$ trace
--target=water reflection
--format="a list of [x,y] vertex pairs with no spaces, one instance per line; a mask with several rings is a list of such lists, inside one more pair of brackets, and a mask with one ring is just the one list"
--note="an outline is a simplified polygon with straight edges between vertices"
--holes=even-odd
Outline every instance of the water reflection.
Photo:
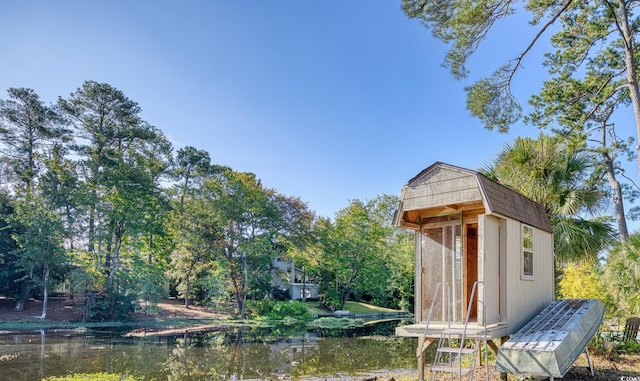
[[141,380],[219,380],[280,378],[297,379],[306,376],[329,376],[337,374],[351,374],[381,369],[410,369],[415,367],[415,351],[416,341],[412,339],[383,336],[391,334],[398,321],[351,329],[333,330],[307,330],[303,327],[241,328],[226,327],[204,333],[130,338],[124,336],[124,332],[76,331],[54,331],[0,335],[0,380],[39,380],[43,377],[76,373],[110,372],[132,375]]

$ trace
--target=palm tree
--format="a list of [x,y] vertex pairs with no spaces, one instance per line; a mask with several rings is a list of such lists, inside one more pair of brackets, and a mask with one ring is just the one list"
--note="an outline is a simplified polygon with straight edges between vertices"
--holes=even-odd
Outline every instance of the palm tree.
[[616,301],[620,314],[630,316],[637,315],[640,311],[640,232],[635,232],[629,236],[627,241],[616,244],[609,253],[604,269],[605,282],[609,285],[609,289]]
[[499,154],[493,165],[484,170],[485,175],[511,188],[543,205],[546,209],[553,226],[554,242],[556,257],[560,264],[575,261],[596,261],[598,255],[611,241],[614,230],[603,213],[605,205],[604,193],[589,177],[591,165],[594,161],[588,152],[571,150],[558,138],[541,134],[538,139],[528,138],[517,138],[512,145],[507,145]]

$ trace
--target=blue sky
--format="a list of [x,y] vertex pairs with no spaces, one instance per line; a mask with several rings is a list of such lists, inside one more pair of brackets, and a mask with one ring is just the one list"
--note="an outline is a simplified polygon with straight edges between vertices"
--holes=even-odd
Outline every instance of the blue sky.
[[[30,87],[48,103],[67,96],[86,80],[110,83],[142,106],[143,118],[163,131],[177,149],[188,145],[209,151],[213,162],[255,173],[266,186],[303,199],[319,216],[332,217],[352,199],[367,200],[383,193],[398,194],[405,182],[436,160],[474,169],[487,165],[502,146],[519,135],[538,135],[536,130],[518,124],[508,136],[488,131],[466,111],[464,88],[470,81],[455,81],[441,65],[447,48],[415,20],[409,20],[400,10],[400,1],[364,0],[340,1],[41,1],[5,2],[0,17],[0,97],[5,98],[8,87]],[[472,78],[490,74],[497,66],[516,55],[533,34],[524,19],[516,18],[499,25],[471,62]],[[539,62],[534,60],[516,80],[516,93],[523,102],[540,87],[542,72]]]

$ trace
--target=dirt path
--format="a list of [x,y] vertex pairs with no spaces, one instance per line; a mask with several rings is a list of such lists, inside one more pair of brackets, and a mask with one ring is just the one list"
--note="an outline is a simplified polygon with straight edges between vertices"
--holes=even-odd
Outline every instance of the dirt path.
[[[204,307],[195,306],[191,306],[187,310],[181,300],[172,299],[168,299],[158,304],[158,315],[145,315],[141,313],[135,313],[131,316],[134,321],[161,321],[173,319],[191,319],[212,320],[227,319],[228,315],[212,312]],[[78,322],[82,319],[81,306],[77,301],[67,298],[50,298],[48,302],[46,321],[57,322]],[[36,319],[42,314],[42,302],[39,300],[31,299],[26,302],[24,306],[24,310],[19,312],[14,310],[16,302],[12,299],[0,297],[0,321],[22,321]]]

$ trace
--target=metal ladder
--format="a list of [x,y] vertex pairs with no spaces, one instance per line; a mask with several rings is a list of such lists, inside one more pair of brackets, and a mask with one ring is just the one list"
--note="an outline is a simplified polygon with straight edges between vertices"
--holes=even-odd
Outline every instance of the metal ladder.
[[[450,291],[449,286],[445,281],[437,284],[424,332],[418,349],[420,381],[424,381],[424,345],[432,315],[433,309],[441,287],[445,287],[446,298],[441,302],[446,309],[447,321],[447,328],[441,331],[434,361],[430,369],[431,380],[436,380],[439,375],[446,375],[452,380],[454,375],[458,375],[458,380],[462,381],[463,377],[472,380],[481,340],[484,341],[485,351],[485,371],[487,379],[489,379],[487,341],[485,298],[485,290],[483,286],[483,328],[479,329],[469,330],[468,324],[475,294],[477,287],[483,281],[476,281],[473,286],[463,328],[452,328],[450,318]],[[473,346],[469,347],[467,341],[472,341]]]

